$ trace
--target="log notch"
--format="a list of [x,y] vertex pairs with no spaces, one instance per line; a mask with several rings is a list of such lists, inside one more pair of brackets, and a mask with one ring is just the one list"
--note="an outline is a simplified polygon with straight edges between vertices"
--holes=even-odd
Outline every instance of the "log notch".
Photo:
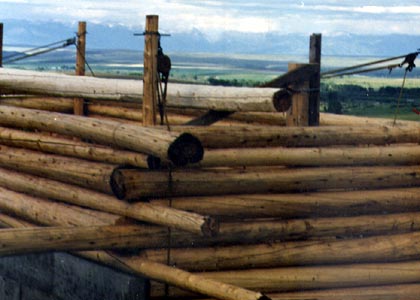
[[169,161],[177,165],[184,165],[190,163],[195,163],[201,160],[203,156],[203,149],[199,140],[192,135],[187,133],[175,133],[153,128],[148,128],[111,121],[107,121],[90,118],[84,118],[80,116],[72,116],[56,113],[4,106],[0,106],[0,123],[3,125],[35,129],[53,132],[66,135],[71,135],[105,144],[112,144],[116,146],[156,156],[163,161]]
[[13,147],[19,147],[39,151],[73,157],[119,165],[129,165],[142,168],[155,168],[160,167],[157,165],[149,165],[148,156],[137,152],[114,149],[110,147],[77,141],[67,138],[53,136],[41,133],[30,132],[2,127],[0,127],[0,144]]
[[[274,292],[285,292],[333,288],[358,287],[362,287],[395,284],[407,284],[420,281],[420,263],[416,261],[407,261],[409,262],[389,263],[362,264],[310,267],[295,267],[268,269],[253,269],[241,271],[209,272],[199,274],[213,280],[217,280],[243,287],[244,288],[260,290],[267,293]],[[179,289],[169,288],[169,297],[179,297],[189,295]],[[152,297],[160,297],[164,296],[164,289],[160,286],[152,286]]]
[[19,171],[26,172],[31,174],[78,185],[83,187],[90,188],[112,195],[112,189],[110,185],[111,174],[116,166],[114,165],[94,162],[50,154],[46,154],[35,151],[4,146],[0,144],[0,166]]
[[186,212],[167,207],[167,208],[146,203],[138,203],[136,206],[119,201],[113,197],[86,189],[80,188],[75,186],[11,171],[0,169],[0,186],[19,192],[34,195],[45,198],[53,199],[118,215],[129,217],[137,220],[170,227],[191,232],[197,235],[212,236],[216,235],[218,231],[218,223],[212,218],[194,213]]
[[[420,231],[398,235],[377,236],[368,238],[336,241],[317,241],[287,242],[253,245],[246,245],[226,247],[200,248],[178,249],[171,249],[171,264],[183,269],[191,271],[210,271],[277,267],[334,264],[381,262],[390,262],[416,259],[420,252]],[[164,264],[167,260],[167,249],[152,249],[142,251],[142,257]]]
[[311,127],[278,127],[274,126],[268,127],[245,127],[241,126],[221,127],[183,127],[172,126],[173,131],[188,132],[199,138],[204,147],[213,148],[234,148],[257,147],[275,147],[279,146],[292,147],[315,147],[339,145],[360,145],[364,144],[383,145],[398,143],[420,143],[420,128],[376,126],[365,127],[351,126],[347,127],[339,126]]
[[[77,51],[76,58],[76,76],[85,76],[85,72],[86,42],[86,33],[87,35],[86,26],[86,22],[79,22],[78,27],[76,51]],[[86,115],[86,107],[85,102],[83,98],[74,98],[74,114],[81,116]]]
[[162,171],[147,171],[119,168],[115,169],[111,177],[111,184],[114,194],[120,199],[135,199],[145,197],[186,196],[241,194],[276,193],[337,189],[353,189],[358,188],[371,189],[383,187],[390,188],[395,187],[414,186],[420,184],[420,169],[416,166],[407,166],[405,167],[387,167],[319,168],[303,168],[299,169],[277,168],[271,168],[260,170],[176,170],[171,173],[172,184],[168,185],[169,175]]
[[273,166],[277,165],[292,166],[349,166],[372,165],[395,165],[418,164],[420,161],[420,147],[417,145],[394,145],[396,146],[360,147],[341,147],[307,148],[249,148],[227,149],[211,149],[206,151],[203,159],[198,165],[203,168],[216,167],[264,166]]
[[[417,211],[420,204],[420,188],[400,188],[396,189],[332,192],[324,192],[288,194],[227,195],[208,197],[195,197],[175,198],[171,199],[171,206],[178,209],[191,211],[202,214],[207,214],[227,220],[258,218],[276,218],[287,219],[296,218],[346,216]],[[168,206],[169,202],[168,198],[151,200],[152,204]]]

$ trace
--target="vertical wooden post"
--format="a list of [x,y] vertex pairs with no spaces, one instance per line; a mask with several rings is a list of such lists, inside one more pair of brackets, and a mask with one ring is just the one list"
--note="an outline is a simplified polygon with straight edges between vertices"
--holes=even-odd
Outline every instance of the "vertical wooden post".
[[156,125],[157,115],[156,117],[157,107],[157,91],[158,87],[157,78],[157,62],[158,40],[158,15],[146,15],[145,37],[144,60],[144,69],[143,102],[143,126],[151,126]]
[[4,66],[2,65],[3,61],[3,23],[0,23],[0,67]]
[[308,126],[319,126],[320,101],[320,91],[319,93],[320,85],[320,77],[321,55],[321,38],[322,38],[321,34],[312,34],[310,40],[309,63],[313,63],[318,64],[318,68],[316,73],[310,81],[309,84],[310,93],[309,94],[309,119]]
[[[305,81],[294,85],[289,87],[297,92],[292,95],[292,104],[287,113],[286,124],[288,126],[308,126],[309,114],[309,94],[304,91],[309,89],[309,82]],[[289,63],[288,71],[291,71],[297,68],[303,64]]]
[[[77,51],[76,60],[76,75],[81,76],[85,76],[85,63],[86,41],[86,22],[81,21],[78,25]],[[86,115],[85,103],[84,99],[80,98],[74,98],[74,115]]]

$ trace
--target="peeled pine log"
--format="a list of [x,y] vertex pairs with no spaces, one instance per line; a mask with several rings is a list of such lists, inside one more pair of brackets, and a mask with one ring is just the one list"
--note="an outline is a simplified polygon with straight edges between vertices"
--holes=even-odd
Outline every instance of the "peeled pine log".
[[251,126],[245,127],[241,126],[221,127],[214,126],[208,127],[196,127],[174,126],[171,128],[175,131],[189,132],[199,139],[204,147],[211,148],[230,148],[263,147],[317,147],[339,145],[359,145],[363,144],[384,145],[396,143],[420,143],[420,128],[406,127],[395,127],[377,126],[363,127],[353,126],[349,127],[339,126],[309,127]]
[[282,194],[230,195],[199,197],[189,197],[166,199],[154,199],[149,202],[156,205],[169,206],[182,210],[187,210],[202,214],[207,214],[224,219],[271,218],[280,218],[284,219],[297,218],[343,216],[405,212],[418,210],[420,206],[420,188],[400,188],[396,189],[333,192],[321,192],[290,194]]
[[[42,72],[6,69],[0,69],[0,88],[23,93],[65,97],[77,97],[89,99],[129,101],[139,101],[142,99],[143,87],[143,82],[139,80],[130,80],[106,79],[87,77],[79,78],[75,76]],[[232,87],[216,87],[201,85],[197,85],[177,84],[171,83],[167,96],[167,106],[172,107],[194,108],[233,111],[277,111],[278,106],[281,99],[278,89],[268,88],[264,89],[258,88]]]
[[0,187],[0,211],[12,214],[39,224],[47,225],[68,226],[78,226],[82,225],[86,226],[105,225],[113,225],[118,223],[121,218],[118,216],[107,213],[85,209],[80,207],[38,198],[20,193],[17,193],[7,189]]
[[0,145],[0,166],[6,168],[10,168],[15,170],[29,173],[35,175],[49,178],[60,181],[74,184],[88,188],[91,188],[105,193],[112,194],[110,183],[110,177],[116,165],[94,162],[50,154],[46,154],[36,151],[10,147]]
[[27,254],[39,252],[54,251],[89,250],[112,249],[123,249],[141,247],[143,246],[144,239],[141,235],[141,229],[135,225],[112,225],[108,226],[82,226],[60,227],[40,227],[12,229],[0,229],[0,256],[11,255]]
[[[276,267],[295,266],[377,262],[387,262],[409,260],[414,260],[420,256],[420,232],[396,235],[378,236],[360,239],[332,241],[317,241],[287,242],[253,245],[247,245],[224,247],[176,249],[170,249],[170,263],[188,271],[210,271]],[[167,263],[168,249],[143,250],[141,256],[150,260],[161,263]]]
[[216,167],[259,166],[272,166],[276,165],[295,166],[348,166],[371,165],[401,165],[418,164],[420,161],[420,146],[414,145],[399,145],[397,146],[367,147],[303,148],[250,148],[228,149],[212,149],[205,152],[203,159],[198,165],[203,168]]
[[65,98],[40,97],[24,96],[22,97],[4,97],[0,98],[0,105],[3,105],[19,107],[32,109],[36,109],[56,112],[67,113],[73,113],[73,104],[71,99]]
[[110,147],[77,141],[68,138],[54,137],[49,135],[1,127],[0,128],[0,143],[7,146],[24,148],[39,151],[73,157],[96,161],[122,165],[129,165],[144,168],[156,168],[156,166],[149,165],[147,156],[143,154],[136,152],[114,149]]
[[147,203],[139,203],[135,206],[118,200],[111,196],[59,182],[6,170],[0,168],[0,186],[17,192],[26,193],[40,197],[58,200],[69,203],[127,217],[160,225],[176,228],[201,235],[210,236],[216,235],[218,231],[218,223],[212,218],[194,213],[182,211],[167,207],[158,206]]
[[50,112],[5,106],[0,106],[0,124],[7,126],[35,129],[83,138],[107,145],[112,145],[156,156],[163,161],[169,161],[177,165],[184,165],[190,163],[196,163],[202,159],[203,155],[203,149],[199,140],[187,133],[174,133],[158,129],[102,120],[80,116],[74,116]]
[[285,168],[256,170],[176,170],[171,173],[171,180],[167,171],[147,171],[119,168],[115,169],[111,177],[111,184],[114,194],[120,199],[136,199],[144,197],[185,196],[195,196],[239,194],[278,193],[336,189],[354,189],[358,188],[371,189],[384,187],[388,188],[395,187],[415,186],[420,184],[420,168],[416,166],[397,167],[392,167],[312,168],[290,169]]
[[[372,126],[387,126],[391,127],[394,126],[394,120],[389,118],[362,117],[358,116],[342,115],[327,113],[320,113],[320,121],[321,125],[328,126],[365,126],[363,127]],[[400,127],[410,127],[419,128],[420,124],[416,121],[401,120],[397,120],[395,126]]]
[[[416,261],[409,261],[407,262],[360,264],[328,266],[300,267],[295,267],[264,269],[255,269],[239,271],[209,272],[199,273],[203,277],[239,286],[245,288],[259,290],[266,293],[277,292],[287,292],[320,289],[354,287],[367,287],[369,286],[407,284],[420,281],[420,262]],[[161,284],[152,284],[151,297],[161,297],[165,296],[165,290]],[[190,295],[179,289],[169,287],[169,297],[181,297]]]

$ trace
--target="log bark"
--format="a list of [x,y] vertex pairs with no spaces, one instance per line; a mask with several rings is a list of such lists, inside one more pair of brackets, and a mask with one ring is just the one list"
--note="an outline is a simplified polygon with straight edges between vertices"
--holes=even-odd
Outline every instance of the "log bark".
[[73,110],[73,106],[72,99],[64,98],[42,97],[20,96],[22,97],[14,97],[0,98],[0,105],[14,106],[18,107],[43,110],[56,112],[67,113],[71,113]]
[[[286,242],[265,244],[224,247],[177,249],[170,249],[170,264],[189,271],[210,271],[261,268],[267,268],[293,266],[358,263],[388,262],[408,260],[414,260],[420,255],[420,232],[413,232],[404,234],[369,237],[369,238],[335,241],[331,242],[321,241]],[[167,263],[168,249],[152,249],[142,251],[142,257],[160,263]]]
[[38,176],[45,177],[63,182],[75,184],[82,187],[91,188],[104,193],[112,194],[110,183],[110,177],[116,165],[94,162],[50,154],[46,154],[39,152],[30,150],[8,147],[0,144],[0,167],[9,168],[18,171],[29,173]]
[[272,166],[276,165],[295,166],[349,166],[372,165],[399,165],[418,164],[420,161],[420,146],[414,145],[397,145],[399,146],[366,147],[302,148],[249,148],[227,149],[211,149],[205,152],[203,160],[197,165],[204,168],[215,167],[261,166]]
[[184,230],[196,234],[208,236],[216,235],[218,231],[218,223],[212,218],[194,213],[182,211],[167,207],[166,208],[147,203],[129,204],[118,200],[111,196],[75,186],[37,177],[6,170],[0,168],[0,186],[17,192],[26,193],[40,197],[53,199],[80,206],[132,218],[137,220]]
[[[321,125],[328,126],[373,126],[389,126],[389,127],[393,126],[393,120],[388,118],[383,118],[365,117],[345,115],[340,115],[328,113],[321,113],[320,118]],[[396,122],[396,126],[401,127],[410,127],[419,128],[420,125],[417,121],[399,120]]]
[[[353,191],[337,192],[322,192],[291,194],[224,195],[220,196],[173,198],[170,204],[173,208],[191,211],[201,214],[207,214],[224,219],[271,218],[280,218],[284,219],[297,218],[344,216],[390,213],[417,211],[420,204],[420,188],[400,188],[394,189]],[[169,199],[154,199],[149,202],[156,205],[169,206]]]
[[30,132],[2,127],[0,127],[0,143],[7,146],[24,148],[39,151],[84,159],[89,160],[113,164],[124,165],[129,165],[142,168],[155,168],[160,167],[157,165],[149,165],[148,158],[146,155],[136,152],[114,149],[110,147],[77,141],[69,138],[55,137],[40,133]]
[[[6,69],[0,69],[0,88],[6,89],[18,92],[38,95],[36,94],[64,97],[77,97],[89,99],[129,101],[138,101],[142,100],[143,84],[140,80],[125,80],[93,78],[92,77],[80,78],[73,76],[51,73]],[[173,107],[192,108],[237,111],[269,111],[276,112],[279,99],[276,95],[278,89],[268,89],[236,87],[219,87],[215,88],[211,86],[178,84],[171,83],[168,90],[167,101],[168,107]]]
[[111,177],[111,184],[114,194],[120,199],[136,199],[144,197],[187,196],[195,196],[241,194],[304,192],[318,190],[341,189],[365,189],[401,187],[408,186],[418,186],[420,182],[420,169],[416,166],[408,166],[404,167],[389,167],[313,168],[290,169],[286,168],[272,168],[260,170],[176,170],[172,172],[170,179],[168,172],[158,171],[145,171],[121,168],[115,169]]
[[[295,267],[271,269],[256,269],[240,271],[210,272],[200,273],[203,277],[216,280],[250,289],[255,289],[266,293],[277,292],[285,292],[333,288],[362,287],[386,285],[408,284],[418,282],[420,278],[420,263],[416,261],[410,261],[406,262],[373,264],[363,264],[309,267]],[[152,284],[151,297],[164,297],[162,285]],[[169,288],[169,297],[180,297],[190,295],[176,288]]]
[[256,126],[252,127],[235,126],[227,127],[187,127],[183,126],[179,127],[173,126],[174,131],[188,132],[199,138],[204,147],[211,148],[272,147],[284,146],[285,147],[315,147],[339,145],[359,145],[363,144],[384,145],[398,143],[420,143],[420,128],[405,127],[382,127],[378,126],[362,127],[354,126],[350,127],[336,126],[314,127],[260,127]]
[[125,124],[119,122],[107,121],[79,116],[73,116],[56,113],[12,107],[0,106],[0,124],[10,126],[48,131],[66,135],[70,135],[106,144],[110,144],[120,147],[156,156],[165,161],[169,161],[177,165],[184,165],[188,163],[195,163],[201,160],[203,156],[203,149],[199,140],[187,133],[174,133],[157,129]]

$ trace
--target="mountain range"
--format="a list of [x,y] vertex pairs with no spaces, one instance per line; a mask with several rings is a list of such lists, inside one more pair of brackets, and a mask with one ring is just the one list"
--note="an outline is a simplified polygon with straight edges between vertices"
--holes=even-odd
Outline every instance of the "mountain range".
[[[259,54],[263,55],[272,54],[306,55],[308,52],[309,36],[294,34],[287,35],[275,32],[265,33],[231,32],[225,32],[217,38],[211,38],[203,32],[195,29],[188,32],[169,32],[171,37],[162,37],[162,46],[166,52],[195,53],[193,52],[210,53],[253,54]],[[338,33],[334,35],[323,35],[322,40],[322,55],[347,56],[395,56],[413,52],[420,48],[420,36],[414,35],[367,35],[352,33]],[[16,20],[4,20],[4,42],[5,46],[21,45],[36,46],[44,45],[69,38],[74,37],[77,30],[77,24],[66,24],[58,22],[39,22]],[[143,50],[143,37],[134,35],[134,33],[142,33],[144,29],[140,27],[136,28],[131,28],[120,25],[109,25],[88,23],[87,28],[88,33],[87,40],[87,49],[120,49]]]

